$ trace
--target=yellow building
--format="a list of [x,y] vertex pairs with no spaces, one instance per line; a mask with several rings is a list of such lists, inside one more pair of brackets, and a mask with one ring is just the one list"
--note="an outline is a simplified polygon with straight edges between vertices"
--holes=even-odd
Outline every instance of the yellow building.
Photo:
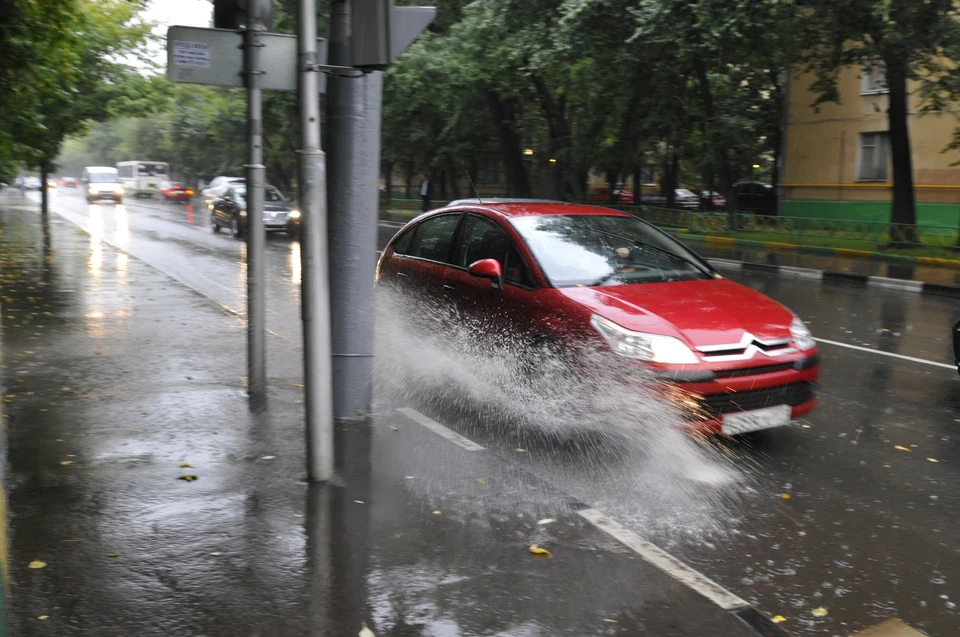
[[[837,81],[842,103],[825,103],[816,111],[811,105],[817,96],[809,90],[814,78],[810,75],[794,75],[790,82],[787,104],[783,175],[783,215],[790,216],[886,222],[890,220],[890,204],[892,197],[892,171],[887,118],[888,98],[882,65],[878,63],[868,74],[855,66],[843,67]],[[960,221],[960,167],[951,165],[960,160],[960,151],[943,152],[960,122],[956,116],[960,109],[939,115],[918,113],[921,105],[913,84],[909,101],[909,127],[918,222],[923,225],[956,227]]]

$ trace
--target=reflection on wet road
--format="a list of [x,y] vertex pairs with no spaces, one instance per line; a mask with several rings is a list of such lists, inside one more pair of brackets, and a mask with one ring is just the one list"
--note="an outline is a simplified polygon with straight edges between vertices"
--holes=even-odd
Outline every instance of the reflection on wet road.
[[[815,336],[876,351],[855,350],[824,343],[820,407],[797,425],[719,444],[718,450],[749,477],[734,499],[700,510],[664,512],[665,503],[649,499],[650,484],[639,468],[606,457],[595,461],[532,447],[521,454],[502,426],[475,426],[491,416],[486,412],[435,413],[429,414],[565,493],[578,498],[654,541],[769,614],[791,617],[790,631],[799,634],[846,635],[894,615],[934,636],[954,635],[960,619],[956,609],[960,586],[960,380],[954,370],[882,355],[899,354],[948,365],[953,362],[948,336],[960,312],[955,299],[781,277],[760,272],[732,272],[728,275],[781,301],[808,322]],[[90,205],[71,193],[58,193],[52,201],[58,214],[85,229],[91,237],[86,267],[96,280],[108,274],[122,284],[132,266],[128,259],[139,259],[216,302],[243,313],[245,305],[244,245],[224,234],[212,234],[206,211],[188,212],[184,207],[129,200],[122,206]],[[295,350],[299,343],[299,244],[281,235],[267,241],[268,327]],[[128,300],[99,293],[95,285],[90,291],[83,329],[97,335],[133,310]],[[402,459],[406,470],[437,476],[425,495],[440,498],[438,508],[467,507],[468,497],[450,506],[442,497],[448,490],[462,494],[464,487],[439,484],[450,477],[449,467],[431,469],[429,456],[412,451],[415,457]],[[400,569],[379,571],[370,585],[385,599],[390,597],[393,579],[409,577]],[[225,515],[237,515],[237,508],[258,506],[248,503],[220,503]],[[837,622],[815,619],[809,610],[826,607]],[[381,247],[397,228],[381,226]],[[389,455],[390,444],[380,439],[380,454]],[[476,633],[503,626],[475,624]],[[714,487],[704,484],[707,501]],[[106,250],[104,241],[123,250]]]

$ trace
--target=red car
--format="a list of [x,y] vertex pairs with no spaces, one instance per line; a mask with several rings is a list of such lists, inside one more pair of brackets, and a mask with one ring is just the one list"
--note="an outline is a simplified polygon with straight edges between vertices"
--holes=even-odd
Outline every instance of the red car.
[[194,194],[194,190],[188,188],[181,183],[167,183],[161,188],[157,189],[154,193],[154,198],[161,201],[183,203],[191,200]]
[[[609,187],[600,187],[592,191],[590,198],[591,202],[611,204],[611,192]],[[633,193],[627,190],[621,189],[614,189],[613,203],[628,205],[633,205],[635,201]]]
[[482,203],[456,202],[411,221],[388,243],[377,266],[377,283],[419,290],[441,303],[454,304],[494,321],[506,320],[531,343],[547,343],[554,349],[573,351],[584,343],[618,355],[623,361],[648,365],[679,388],[686,404],[695,400],[702,430],[734,434],[785,425],[813,409],[820,361],[815,341],[803,322],[789,310],[763,294],[722,277],[707,262],[657,227],[622,212],[593,206],[524,200],[494,200]]

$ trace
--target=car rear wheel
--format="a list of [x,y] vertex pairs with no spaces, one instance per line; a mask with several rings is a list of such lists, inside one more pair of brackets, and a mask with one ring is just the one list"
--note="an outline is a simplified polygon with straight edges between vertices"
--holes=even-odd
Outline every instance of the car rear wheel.
[[235,214],[231,219],[230,227],[231,231],[231,235],[236,239],[240,239],[244,236],[240,224],[239,217]]

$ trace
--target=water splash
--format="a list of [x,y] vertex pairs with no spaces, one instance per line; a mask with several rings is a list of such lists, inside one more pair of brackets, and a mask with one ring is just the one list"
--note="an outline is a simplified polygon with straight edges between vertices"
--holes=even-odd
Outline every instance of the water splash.
[[567,492],[651,531],[701,535],[726,530],[738,516],[740,496],[747,488],[748,478],[730,462],[730,450],[685,430],[681,425],[697,418],[696,410],[672,386],[661,383],[647,367],[628,363],[600,347],[559,348],[503,326],[499,316],[483,316],[440,301],[380,286],[378,290],[375,359],[376,392],[379,404],[418,406],[482,439],[499,441],[505,450],[520,446],[542,451],[528,455],[536,473]]

